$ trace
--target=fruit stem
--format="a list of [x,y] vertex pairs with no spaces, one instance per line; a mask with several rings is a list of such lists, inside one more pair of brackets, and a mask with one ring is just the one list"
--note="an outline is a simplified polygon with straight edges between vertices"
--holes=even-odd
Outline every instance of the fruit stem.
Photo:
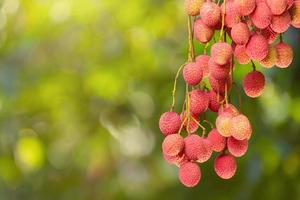
[[193,39],[193,32],[192,21],[190,16],[188,16],[188,25],[189,41],[189,45],[188,60],[190,62],[194,62],[195,60],[194,46]]
[[181,65],[178,70],[176,74],[176,76],[174,82],[172,94],[172,105],[170,110],[173,111],[175,106],[176,100],[176,93],[177,81],[179,77],[179,74],[182,69],[186,64],[186,63],[182,65]]
[[280,42],[283,42],[283,35],[284,34],[280,33]]
[[205,120],[202,121],[206,123],[209,124],[211,129],[214,129],[214,127],[213,123],[205,119]]
[[183,130],[184,123],[185,123],[187,118],[185,117],[181,124],[180,128],[178,132],[178,134],[181,134],[182,128]]
[[222,24],[220,34],[219,41],[223,40],[222,39],[223,34],[224,30],[225,20],[226,6],[226,0],[224,0],[223,5],[224,3],[224,12],[222,14]]
[[209,43],[208,41],[205,45],[204,52],[205,55],[207,53],[207,49],[209,45]]
[[186,84],[186,114],[188,122],[186,128],[189,135],[190,133],[190,129],[189,131],[190,125],[190,118],[191,120],[190,113],[190,101],[188,89],[188,84]]
[[228,104],[228,86],[226,81],[225,88],[225,100],[227,106]]
[[253,71],[256,71],[256,66],[254,62],[252,61],[254,60],[251,60]]
[[202,135],[203,137],[206,133],[206,128],[200,124],[197,120],[192,117],[192,120],[201,128],[203,132],[202,131]]

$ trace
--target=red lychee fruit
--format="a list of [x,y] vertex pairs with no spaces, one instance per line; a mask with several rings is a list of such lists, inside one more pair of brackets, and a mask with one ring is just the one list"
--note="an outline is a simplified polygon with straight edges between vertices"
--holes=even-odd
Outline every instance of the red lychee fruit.
[[291,17],[289,13],[290,12],[284,12],[283,14],[279,15],[273,15],[272,18],[271,24],[270,26],[274,32],[281,33],[283,33],[288,30],[289,27],[291,22]]
[[198,85],[201,81],[203,76],[203,73],[201,67],[195,62],[191,62],[186,65],[185,66],[183,70],[183,76],[186,83],[192,86]]
[[180,128],[181,124],[181,120],[179,115],[175,112],[166,112],[162,114],[159,121],[159,127],[162,133],[166,136],[168,135],[177,133]]
[[287,0],[287,10],[289,10],[293,5],[295,0]]
[[273,68],[271,67],[275,66],[277,59],[277,52],[275,48],[276,47],[270,46],[269,49],[267,57],[261,61],[260,62],[261,65],[266,68]]
[[190,95],[190,111],[195,114],[199,115],[203,113],[208,109],[209,101],[209,97],[207,93],[205,91],[197,89],[190,92],[189,97]]
[[221,18],[221,10],[219,6],[216,3],[212,2],[204,2],[200,9],[200,15],[202,20],[207,26],[212,27],[216,26],[219,22]]
[[272,16],[272,14],[269,8],[265,2],[261,2],[257,4],[256,8],[253,13],[251,13],[250,17],[252,21],[252,22],[257,28],[262,29],[263,29],[269,26],[271,22]]
[[296,0],[289,11],[289,12],[291,16],[291,20],[292,18],[291,24],[297,28],[298,28],[298,25],[300,25],[300,0]]
[[187,14],[193,16],[199,15],[201,6],[202,6],[203,2],[203,0],[184,0],[184,7]]
[[194,24],[194,34],[196,39],[201,43],[205,43],[209,42],[212,38],[214,34],[214,29],[209,27],[205,24],[203,23],[202,19],[198,19]]
[[223,151],[226,145],[226,138],[221,135],[217,130],[218,129],[212,129],[209,133],[207,139],[211,142],[212,146],[212,150],[216,152],[219,152]]
[[269,27],[268,27],[265,29],[261,30],[261,34],[266,38],[269,44],[271,44],[275,41],[279,34],[275,32]]
[[222,136],[226,137],[230,137],[231,135],[229,128],[230,121],[232,117],[231,115],[227,114],[221,114],[223,115],[218,115],[218,117],[216,119],[216,127],[218,131]]
[[197,161],[200,162],[204,162],[208,160],[211,157],[212,151],[211,143],[205,138],[201,138],[201,137],[195,134],[191,134],[184,139],[184,146],[185,146],[184,150],[185,154],[189,160]]
[[252,132],[252,127],[248,119],[245,115],[241,114],[239,115],[234,117],[230,119],[228,126],[229,131],[230,135],[234,137],[235,139],[240,140],[250,139]]
[[184,140],[181,135],[177,134],[172,134],[167,136],[166,136],[162,144],[162,148],[163,154],[170,156],[175,156],[177,155],[183,150],[184,146]]
[[236,116],[240,114],[238,110],[234,105],[230,104],[225,104],[224,106],[220,107],[219,112],[218,110],[218,115],[221,115],[225,114],[233,116],[232,117]]
[[[230,28],[232,28],[235,24],[239,23],[241,19],[240,19],[241,17],[239,13],[238,8],[234,1],[226,1],[226,7],[223,2],[222,6],[221,4],[221,9],[222,15],[225,14],[225,25]],[[225,10],[225,6],[226,8],[226,13]]]
[[256,6],[256,1],[254,0],[236,0],[234,1],[237,7],[240,14],[240,15],[245,16],[246,16],[252,13],[254,10]]
[[238,140],[233,137],[229,137],[227,141],[227,146],[228,150],[230,153],[231,154],[236,157],[240,157],[244,155],[247,152],[248,148],[248,141],[247,139],[243,140]]
[[181,114],[181,118],[182,122],[185,121],[184,123],[184,127],[187,131],[187,124],[189,124],[188,131],[189,133],[193,133],[197,131],[198,127],[198,124],[195,122],[199,122],[199,119],[197,115],[192,113],[190,113],[190,120],[188,123],[188,118],[186,118],[186,112],[184,112]]
[[214,78],[213,76],[209,76],[209,81],[212,88],[215,92],[220,94],[222,95],[226,94],[225,93],[226,88],[229,94],[230,91],[232,86],[232,81],[231,77],[227,77],[226,79],[219,80]]
[[209,75],[209,71],[208,64],[210,57],[211,56],[205,55],[200,55],[196,57],[196,62],[201,68],[203,72],[203,77],[208,77]]
[[265,85],[265,78],[263,74],[261,72],[257,71],[252,71],[245,76],[243,80],[243,88],[247,96],[254,98],[259,97],[263,92]]
[[201,178],[201,172],[200,168],[196,163],[188,162],[180,166],[179,171],[179,178],[181,183],[187,187],[192,187],[196,186],[199,182]]
[[261,35],[259,34],[255,34],[251,36],[249,41],[246,47],[246,52],[251,59],[260,61],[264,59],[268,54],[268,44],[267,40]]
[[237,44],[243,45],[247,43],[249,39],[250,35],[250,32],[248,27],[247,24],[243,23],[244,22],[239,22],[239,23],[234,25],[231,30],[231,37],[233,41]]
[[188,160],[185,154],[183,153],[181,153],[175,156],[170,156],[163,154],[163,157],[165,161],[169,164],[173,165],[173,164],[177,166],[178,167],[179,167],[183,164],[187,162],[188,162]]
[[211,58],[215,63],[219,65],[223,65],[227,64],[230,60],[233,54],[232,47],[228,43],[224,42],[218,42],[213,45],[212,44],[211,51]]
[[218,94],[213,90],[212,89],[209,93],[210,99],[209,106],[210,110],[214,112],[218,112],[218,111],[220,107],[220,102],[224,100],[224,96],[220,94]]
[[248,64],[251,60],[250,58],[246,52],[246,46],[244,45],[236,45],[234,49],[234,55],[239,64]]
[[225,179],[229,179],[233,177],[235,175],[237,167],[235,158],[233,156],[229,155],[220,155],[215,159],[214,164],[214,169],[216,173],[220,178]]
[[215,63],[212,59],[212,57],[209,61],[209,66],[208,64],[209,68],[210,76],[211,76],[216,79],[219,80],[225,79],[229,76],[230,70],[230,63],[229,63],[225,65],[220,65]]
[[285,43],[281,42],[274,46],[276,50],[277,54],[277,58],[276,65],[277,66],[280,68],[286,68],[292,63],[293,59],[293,50],[291,46]]
[[211,156],[213,151],[211,142],[207,138],[201,137],[201,145],[198,147],[202,149],[201,150],[200,152],[201,152],[198,156],[197,162],[202,163],[203,163],[209,160]]
[[287,1],[285,0],[266,0],[266,2],[271,11],[273,15],[280,15],[286,10],[287,6]]

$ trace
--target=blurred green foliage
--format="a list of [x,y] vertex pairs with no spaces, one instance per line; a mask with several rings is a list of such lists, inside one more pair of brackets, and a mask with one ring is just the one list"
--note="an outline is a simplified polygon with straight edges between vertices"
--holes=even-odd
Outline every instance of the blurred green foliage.
[[[160,147],[163,138],[156,125],[160,114],[169,109],[174,76],[179,66],[186,61],[187,53],[187,20],[184,13],[181,0],[160,1],[156,0],[131,0],[127,1],[107,0],[2,0],[0,10],[0,199],[9,200],[27,199],[32,200],[71,200],[149,199],[216,199],[221,200],[244,199],[300,199],[300,108],[299,31],[291,28],[285,35],[285,40],[294,46],[295,59],[292,66],[286,70],[278,69],[264,70],[267,77],[268,86],[263,96],[258,99],[249,99],[243,94],[243,112],[248,115],[254,127],[254,133],[247,155],[238,160],[238,171],[236,177],[228,181],[219,180],[213,172],[212,161],[202,165],[202,181],[196,188],[190,189],[184,188],[178,181],[176,167],[167,165],[162,159]],[[237,66],[235,77],[239,83],[245,73],[251,70],[251,66]],[[181,77],[179,82],[176,108],[180,109],[183,98],[184,86]],[[195,47],[199,55],[203,48],[199,44]]]

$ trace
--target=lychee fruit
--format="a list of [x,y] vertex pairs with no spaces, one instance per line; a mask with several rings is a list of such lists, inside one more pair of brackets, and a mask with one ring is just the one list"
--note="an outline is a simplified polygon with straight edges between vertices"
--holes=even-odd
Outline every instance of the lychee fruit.
[[216,127],[218,131],[222,136],[226,137],[230,137],[231,135],[231,133],[229,129],[230,121],[232,117],[231,115],[227,114],[221,114],[223,115],[218,115],[218,117],[216,119]]
[[233,137],[229,137],[227,140],[227,146],[228,150],[230,153],[231,154],[236,157],[240,157],[244,155],[247,152],[248,148],[248,141],[247,139],[243,140],[238,140]]
[[191,62],[184,66],[183,73],[184,81],[185,79],[186,83],[192,86],[198,85],[201,81],[203,76],[203,73],[201,67],[195,62]]
[[209,75],[209,70],[208,65],[210,57],[211,56],[205,55],[200,55],[196,57],[196,62],[201,68],[203,72],[203,77],[208,77]]
[[250,58],[246,52],[246,46],[244,45],[236,45],[234,49],[234,55],[239,64],[248,64],[251,60]]
[[230,63],[229,63],[225,65],[221,65],[217,64],[211,59],[209,61],[209,69],[210,75],[214,78],[218,80],[226,79],[229,75],[230,71]]
[[233,54],[232,47],[228,43],[224,42],[218,42],[213,45],[212,44],[211,51],[211,58],[215,63],[219,65],[223,65],[227,64],[230,60]]
[[264,59],[268,54],[268,44],[267,40],[261,35],[259,34],[255,34],[251,36],[249,41],[246,47],[246,52],[251,59],[260,61]]
[[226,138],[220,134],[217,130],[218,129],[212,129],[209,133],[207,137],[207,139],[211,142],[212,146],[212,150],[216,152],[220,152],[224,150],[226,146]]
[[[232,28],[235,24],[239,23],[241,19],[240,19],[241,17],[238,11],[238,9],[234,1],[227,1],[225,6],[224,3],[221,5],[221,9],[222,15],[225,14],[225,25],[230,28]],[[226,11],[225,13],[225,8],[226,6]]]
[[266,38],[269,44],[271,44],[275,41],[279,34],[275,32],[268,26],[268,27],[262,30],[261,29],[261,34]]
[[239,115],[240,114],[239,111],[234,105],[230,104],[225,104],[224,106],[220,107],[219,112],[218,110],[218,115],[228,114],[232,116],[232,117],[235,116]]
[[221,79],[221,80],[216,79],[212,76],[209,76],[209,81],[212,88],[215,92],[220,94],[222,95],[226,94],[225,93],[226,88],[228,93],[229,93],[231,89],[232,85],[232,80],[230,76],[225,79]]
[[214,112],[218,112],[218,111],[220,107],[220,102],[224,100],[224,96],[220,94],[218,94],[213,90],[212,89],[209,93],[210,99],[209,106],[210,110]]
[[181,152],[181,153],[175,156],[170,156],[163,154],[163,157],[164,159],[168,164],[175,165],[178,167],[179,167],[183,164],[187,162],[188,162],[188,160],[185,154]]
[[254,0],[236,0],[234,1],[237,7],[240,14],[240,15],[245,16],[247,16],[253,12],[256,6],[256,1]]
[[209,27],[205,24],[203,23],[202,19],[198,19],[194,24],[194,33],[195,37],[199,42],[204,44],[205,43],[209,42],[212,38],[214,34],[214,29]]
[[213,2],[204,2],[200,9],[200,15],[202,20],[207,26],[212,27],[216,26],[219,22],[221,18],[221,10],[219,6],[215,3]]
[[263,74],[261,72],[257,71],[252,71],[245,76],[243,80],[243,88],[247,96],[254,98],[259,97],[263,92],[265,85],[265,78]]
[[291,22],[293,26],[296,26],[296,29],[298,24],[299,26],[300,22],[300,0],[296,0],[293,5],[289,11],[289,12],[291,16],[292,22]]
[[200,168],[196,163],[188,162],[180,166],[179,171],[179,178],[181,183],[187,187],[192,187],[196,186],[199,182],[201,178],[201,172]]
[[177,134],[172,134],[167,136],[166,136],[162,144],[162,148],[163,154],[170,156],[175,156],[177,155],[183,150],[184,146],[184,140],[181,135]]
[[187,124],[189,124],[188,128],[188,132],[191,133],[192,133],[196,132],[198,128],[198,124],[196,122],[200,121],[199,120],[197,115],[192,113],[190,113],[190,119],[189,121],[187,117],[186,119],[186,112],[184,111],[181,115],[181,119],[183,123],[184,120],[184,127],[187,131]]
[[280,68],[286,68],[292,63],[293,59],[293,50],[291,46],[283,42],[280,42],[274,46],[276,50],[277,54],[277,57],[276,66]]
[[250,35],[250,32],[248,27],[247,24],[243,23],[244,22],[239,22],[239,23],[234,25],[231,30],[231,37],[233,41],[237,44],[243,45],[247,43],[249,39]]
[[203,3],[203,0],[185,0],[184,3],[185,10],[188,15],[193,16],[199,15],[200,9]]
[[199,136],[195,134],[191,134],[184,139],[184,146],[185,146],[184,150],[185,154],[189,160],[197,161],[200,162],[204,162],[208,160],[211,156],[212,152],[212,148],[210,143],[206,138],[202,138]]
[[209,102],[209,98],[208,94],[204,91],[199,89],[195,90],[194,90],[189,93],[190,101],[190,111],[195,114],[199,114],[197,115],[204,113],[208,108]]
[[206,138],[202,137],[201,138],[201,145],[198,147],[201,148],[201,149],[200,153],[201,152],[198,156],[197,162],[202,163],[203,163],[209,160],[211,156],[213,151],[211,141]]
[[283,33],[287,31],[290,25],[291,21],[291,17],[289,13],[290,12],[284,12],[283,14],[279,15],[273,15],[270,27],[275,31],[273,32],[279,33]]
[[229,179],[233,177],[235,175],[237,167],[235,158],[231,155],[220,155],[215,159],[214,164],[214,169],[216,173],[220,178],[225,179]]
[[252,127],[248,119],[245,115],[241,114],[239,115],[234,117],[230,119],[228,126],[229,131],[230,135],[234,137],[235,139],[240,140],[250,139],[252,132]]
[[271,11],[273,15],[280,15],[286,10],[287,6],[287,1],[285,0],[266,0],[266,2]]
[[273,68],[271,67],[275,66],[277,59],[277,52],[275,48],[276,47],[270,46],[269,49],[267,57],[261,61],[260,62],[261,65],[266,68]]
[[262,29],[263,29],[269,26],[271,22],[272,16],[272,14],[269,8],[265,2],[262,2],[258,3],[255,10],[251,13],[250,17],[252,21],[252,22],[257,28]]
[[181,120],[179,115],[175,112],[166,112],[162,114],[159,121],[159,127],[162,133],[166,136],[168,135],[177,133],[180,128],[181,124]]

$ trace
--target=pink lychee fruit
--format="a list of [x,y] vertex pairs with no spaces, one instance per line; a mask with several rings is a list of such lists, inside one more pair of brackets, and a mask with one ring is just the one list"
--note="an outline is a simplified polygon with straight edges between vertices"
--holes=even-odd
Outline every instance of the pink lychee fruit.
[[230,60],[233,54],[232,47],[228,43],[224,42],[216,42],[211,48],[211,58],[215,63],[219,65],[223,65],[227,64]]
[[185,10],[188,15],[193,16],[199,15],[200,11],[200,9],[204,1],[202,0],[185,0],[184,3]]
[[179,154],[183,150],[184,146],[184,140],[181,135],[177,134],[172,134],[167,136],[166,136],[162,144],[162,148],[163,154],[170,156],[175,156]]
[[289,13],[290,12],[284,12],[283,14],[279,15],[273,15],[272,18],[271,24],[270,26],[274,32],[279,33],[283,33],[287,31],[291,23],[291,17]]
[[222,155],[224,154],[217,156],[214,162],[214,169],[216,173],[220,178],[225,179],[229,179],[233,177],[235,175],[237,167],[235,158],[231,155]]
[[159,127],[162,133],[166,136],[168,135],[177,133],[180,128],[181,124],[181,120],[179,115],[175,112],[166,112],[162,114],[159,121]]
[[240,14],[240,15],[245,16],[247,16],[251,14],[254,10],[256,6],[256,1],[254,0],[236,0],[234,1],[237,7]]
[[271,22],[272,16],[272,14],[269,8],[265,2],[262,2],[258,3],[255,10],[251,13],[250,17],[252,21],[252,22],[257,28],[262,29],[263,29],[269,26]]
[[292,63],[293,59],[293,50],[291,46],[283,42],[281,42],[277,44],[276,43],[275,48],[277,53],[277,57],[276,66],[280,68],[287,68]]
[[232,80],[230,76],[224,79],[219,80],[214,78],[213,76],[209,76],[209,81],[212,88],[215,92],[220,94],[224,96],[226,89],[228,93],[230,92],[232,85]]
[[266,2],[271,11],[273,15],[280,15],[286,10],[287,6],[287,1],[285,0],[266,0]]
[[214,112],[218,112],[218,111],[220,107],[220,101],[221,103],[224,99],[224,96],[220,94],[218,94],[213,90],[212,89],[209,93],[210,99],[209,106],[210,110]]
[[246,52],[246,46],[244,45],[236,45],[234,49],[234,55],[239,64],[248,64],[251,60],[247,53]]
[[230,119],[229,124],[228,122],[228,127],[230,135],[234,137],[235,139],[240,140],[250,139],[252,132],[252,127],[248,119],[245,115],[241,114],[239,115],[234,117]]
[[292,6],[289,10],[290,16],[291,14],[291,20],[292,18],[291,24],[297,28],[298,28],[298,25],[300,25],[300,0],[296,0],[296,2],[295,0]]
[[189,93],[190,101],[190,111],[193,113],[198,115],[203,113],[208,109],[209,103],[209,97],[206,91],[201,90],[199,89],[195,89],[197,90],[193,90]]
[[214,34],[214,29],[209,27],[205,24],[203,23],[202,19],[198,19],[194,24],[194,33],[195,37],[199,42],[204,44],[205,43],[209,42],[212,38]]
[[217,130],[218,129],[212,129],[209,133],[207,139],[211,142],[212,146],[212,150],[216,152],[220,152],[224,150],[226,146],[226,138],[220,134]]
[[184,66],[183,71],[183,76],[186,83],[192,86],[198,85],[201,81],[203,76],[203,73],[201,67],[195,62],[191,62]]
[[208,77],[209,75],[209,71],[208,64],[210,57],[211,56],[205,55],[200,55],[196,57],[196,62],[201,68],[203,72],[203,77]]
[[163,154],[163,157],[164,159],[168,164],[175,165],[178,167],[179,167],[183,164],[187,162],[188,162],[188,160],[186,156],[182,151],[181,153],[175,156],[170,156]]
[[179,179],[181,183],[187,187],[192,187],[196,186],[199,182],[201,178],[201,172],[200,168],[196,163],[188,162],[180,166],[179,171]]
[[238,140],[233,137],[229,137],[227,140],[227,146],[228,150],[230,153],[231,154],[236,157],[240,157],[244,155],[245,155],[246,151],[247,153],[248,147],[248,141],[247,139],[243,140]]
[[250,32],[248,27],[247,24],[243,23],[244,22],[239,22],[239,23],[234,25],[231,30],[231,37],[233,41],[237,44],[243,45],[247,43],[249,39],[250,35]]
[[275,66],[277,59],[277,52],[274,46],[269,46],[269,49],[267,57],[261,61],[260,62],[261,65],[266,68],[273,68],[271,67]]
[[246,47],[246,52],[251,59],[260,61],[264,59],[268,54],[268,44],[267,40],[261,35],[259,34],[255,34],[251,36],[249,41]]
[[228,114],[232,116],[232,117],[236,116],[240,114],[239,111],[234,105],[230,104],[223,104],[225,105],[221,106],[218,112],[218,115]]
[[261,34],[265,37],[269,44],[272,44],[276,39],[279,35],[279,34],[275,32],[268,26],[267,28],[261,30]]
[[184,139],[184,150],[185,154],[189,160],[191,160],[201,162],[201,163],[206,161],[211,157],[212,151],[211,143],[205,138],[200,137],[200,136],[195,134],[191,134]]
[[225,65],[220,65],[216,63],[211,59],[210,59],[208,64],[209,68],[210,76],[211,76],[216,79],[219,80],[225,79],[229,76],[230,70],[230,63],[228,63]]
[[[234,1],[226,1],[226,7],[224,3],[221,6],[221,11],[223,16],[225,13],[225,23],[226,27],[232,28],[233,26],[241,21],[241,17],[237,6]],[[226,13],[225,11],[226,9]]]
[[262,94],[265,87],[265,78],[263,74],[261,72],[257,71],[252,71],[245,76],[243,80],[243,88],[247,96],[254,98],[258,97]]
[[219,6],[216,3],[208,1],[208,2],[203,3],[203,4],[200,9],[200,16],[202,20],[207,26],[212,27],[216,26],[219,22],[221,18],[221,10]]

